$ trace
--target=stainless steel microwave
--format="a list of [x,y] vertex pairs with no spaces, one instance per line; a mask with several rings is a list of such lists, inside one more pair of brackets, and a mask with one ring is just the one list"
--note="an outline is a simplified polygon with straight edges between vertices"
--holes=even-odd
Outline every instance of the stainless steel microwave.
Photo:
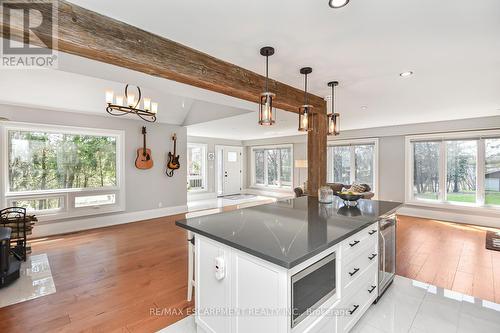
[[299,323],[326,301],[334,295],[336,291],[336,254],[334,252],[292,276],[291,279],[291,327],[295,327]]

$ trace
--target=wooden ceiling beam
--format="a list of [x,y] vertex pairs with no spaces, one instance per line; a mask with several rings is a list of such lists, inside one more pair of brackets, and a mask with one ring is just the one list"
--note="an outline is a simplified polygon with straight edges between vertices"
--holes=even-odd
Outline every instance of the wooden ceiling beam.
[[[58,34],[55,48],[63,52],[126,68],[205,89],[249,101],[258,103],[260,94],[263,90],[265,85],[265,77],[258,74],[170,40],[140,29],[128,24],[61,0],[58,6]],[[280,109],[293,112],[297,112],[299,106],[303,104],[304,95],[303,91],[274,80],[270,80],[270,91],[276,94],[275,106]],[[6,27],[11,30],[11,39],[22,40],[22,22],[3,22],[3,37],[6,38]],[[323,98],[310,94],[309,98],[310,104],[320,108],[324,106]],[[46,38],[50,37],[50,31],[41,31],[42,35]],[[260,57],[258,50],[255,50],[255,56]],[[45,11],[47,7],[40,7],[40,11]]]

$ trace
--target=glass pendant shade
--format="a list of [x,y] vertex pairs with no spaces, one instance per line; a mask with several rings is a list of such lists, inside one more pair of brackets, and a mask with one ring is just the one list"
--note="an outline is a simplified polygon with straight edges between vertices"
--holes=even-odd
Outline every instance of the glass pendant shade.
[[265,126],[273,125],[275,122],[275,112],[273,109],[273,101],[275,94],[268,92],[260,94],[259,120],[259,124]]
[[312,110],[313,106],[311,105],[302,105],[299,109],[299,125],[298,130],[301,131],[312,131],[313,129],[313,125]]
[[340,114],[338,113],[331,113],[333,114],[328,114],[328,135],[334,135],[336,136],[340,134]]

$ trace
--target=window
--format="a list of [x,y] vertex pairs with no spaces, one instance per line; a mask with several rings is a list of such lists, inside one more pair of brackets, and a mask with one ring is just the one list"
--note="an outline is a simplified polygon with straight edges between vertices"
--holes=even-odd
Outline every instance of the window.
[[439,178],[439,171],[440,149],[439,143],[435,142],[417,142],[414,144],[413,157],[414,161],[413,186],[413,194],[415,198],[424,199],[438,199],[440,185]]
[[292,162],[293,158],[292,151],[292,146],[259,147],[252,148],[253,185],[281,188],[292,188]]
[[207,189],[206,182],[206,172],[207,146],[203,144],[188,143],[187,152],[188,166],[187,185],[188,191],[194,192],[195,191],[204,191]]
[[407,137],[407,149],[410,153],[407,159],[407,175],[411,181],[411,191],[407,191],[407,201],[424,204],[449,204],[467,206],[500,206],[500,131],[483,131],[481,132],[449,133],[421,136]]
[[341,142],[330,143],[327,150],[327,183],[340,183],[346,185],[354,184],[354,182],[367,184],[375,191],[377,183],[377,151],[378,139],[370,139],[366,140],[357,140],[353,142]]
[[7,205],[25,207],[28,211],[43,215],[51,214],[53,218],[96,214],[95,208],[105,208],[103,212],[123,210],[121,198],[121,159],[123,155],[121,151],[121,143],[123,139],[123,133],[118,131],[104,131],[66,127],[9,123],[4,129],[5,143],[3,148],[5,156],[5,197]]

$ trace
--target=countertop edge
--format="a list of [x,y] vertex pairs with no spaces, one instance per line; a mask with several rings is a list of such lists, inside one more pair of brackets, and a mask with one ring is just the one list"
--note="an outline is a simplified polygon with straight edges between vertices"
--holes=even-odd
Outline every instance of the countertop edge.
[[337,238],[333,241],[324,246],[322,246],[314,250],[299,258],[289,262],[282,261],[270,256],[268,256],[257,251],[227,240],[217,236],[195,228],[184,223],[181,222],[186,220],[175,221],[175,225],[221,243],[261,259],[289,270],[337,244],[372,224],[379,222],[377,221],[373,221],[367,222],[355,229]]

